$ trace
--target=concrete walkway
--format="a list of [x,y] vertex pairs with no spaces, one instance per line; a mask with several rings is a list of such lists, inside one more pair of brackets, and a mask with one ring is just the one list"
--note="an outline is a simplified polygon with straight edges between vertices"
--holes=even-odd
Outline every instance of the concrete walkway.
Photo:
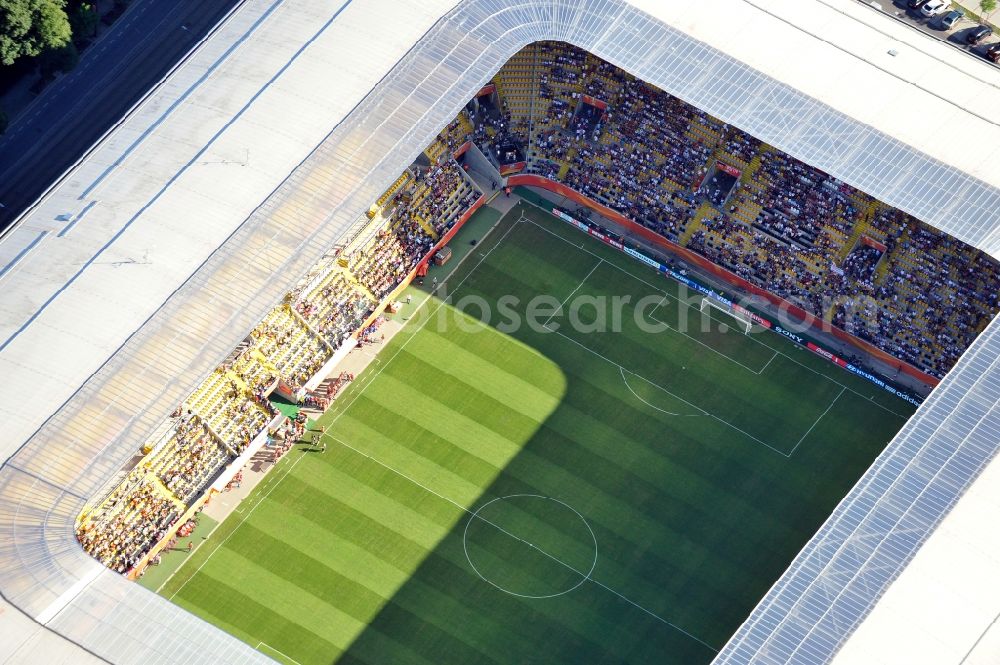
[[[956,4],[973,13],[977,16],[981,16],[982,13],[979,4],[979,0],[953,0],[953,4]],[[995,11],[984,17],[987,22],[995,24],[996,11]]]

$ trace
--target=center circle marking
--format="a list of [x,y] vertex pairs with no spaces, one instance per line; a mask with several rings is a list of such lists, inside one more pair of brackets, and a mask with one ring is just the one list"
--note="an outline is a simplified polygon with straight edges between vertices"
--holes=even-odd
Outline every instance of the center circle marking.
[[[598,556],[596,535],[584,517],[578,511],[568,504],[556,498],[533,494],[513,494],[495,498],[484,504],[474,511],[467,522],[463,534],[463,547],[466,558],[470,566],[480,579],[501,591],[510,595],[522,598],[541,599],[557,597],[571,592],[580,586],[589,579],[596,566]],[[480,512],[496,502],[516,498],[533,498],[555,502],[573,512],[585,526],[592,539],[594,552],[593,559],[586,573],[580,573],[554,556],[540,549],[534,544],[524,540],[513,534],[507,533],[512,537],[522,542],[581,575],[580,579],[573,585],[561,591],[555,593],[538,595],[515,592],[487,578],[474,563],[468,549],[468,537],[469,527],[475,520],[479,519],[499,529],[499,527],[480,516]]]

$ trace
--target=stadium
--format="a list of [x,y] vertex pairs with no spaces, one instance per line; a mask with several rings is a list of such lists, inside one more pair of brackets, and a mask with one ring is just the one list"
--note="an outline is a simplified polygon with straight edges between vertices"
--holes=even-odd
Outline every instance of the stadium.
[[710,0],[697,6],[618,0],[474,0],[435,2],[245,0],[0,238],[4,460],[0,475],[0,632],[4,662],[341,662],[992,663],[1000,660],[996,453],[1000,437],[1000,173],[995,168],[1000,77],[996,71],[853,0]]

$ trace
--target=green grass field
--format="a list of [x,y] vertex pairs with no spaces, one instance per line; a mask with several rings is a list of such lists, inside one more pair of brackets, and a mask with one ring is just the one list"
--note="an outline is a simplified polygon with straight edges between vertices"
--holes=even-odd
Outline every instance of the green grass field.
[[[294,450],[161,590],[164,595],[278,660],[293,663],[708,663],[914,409],[771,333],[719,332],[724,314],[704,333],[699,311],[680,304],[674,283],[534,208],[515,208],[447,280],[454,304],[469,304],[466,313],[433,297],[402,312],[411,319],[321,421],[333,424],[326,454]],[[540,294],[581,303],[574,327],[563,312],[548,327],[503,326],[496,307],[507,296],[506,313],[524,317],[529,300]],[[600,297],[625,296],[619,332],[594,332]],[[472,296],[491,305],[494,326],[478,322]],[[659,321],[664,331],[643,331]],[[646,302],[637,321],[635,303]]]

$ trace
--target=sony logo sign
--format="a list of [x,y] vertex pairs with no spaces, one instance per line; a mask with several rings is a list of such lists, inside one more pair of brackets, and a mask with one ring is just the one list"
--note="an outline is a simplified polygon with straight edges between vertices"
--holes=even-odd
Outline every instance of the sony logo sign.
[[772,328],[777,332],[791,339],[799,344],[804,344],[804,339],[801,337],[776,325]]

